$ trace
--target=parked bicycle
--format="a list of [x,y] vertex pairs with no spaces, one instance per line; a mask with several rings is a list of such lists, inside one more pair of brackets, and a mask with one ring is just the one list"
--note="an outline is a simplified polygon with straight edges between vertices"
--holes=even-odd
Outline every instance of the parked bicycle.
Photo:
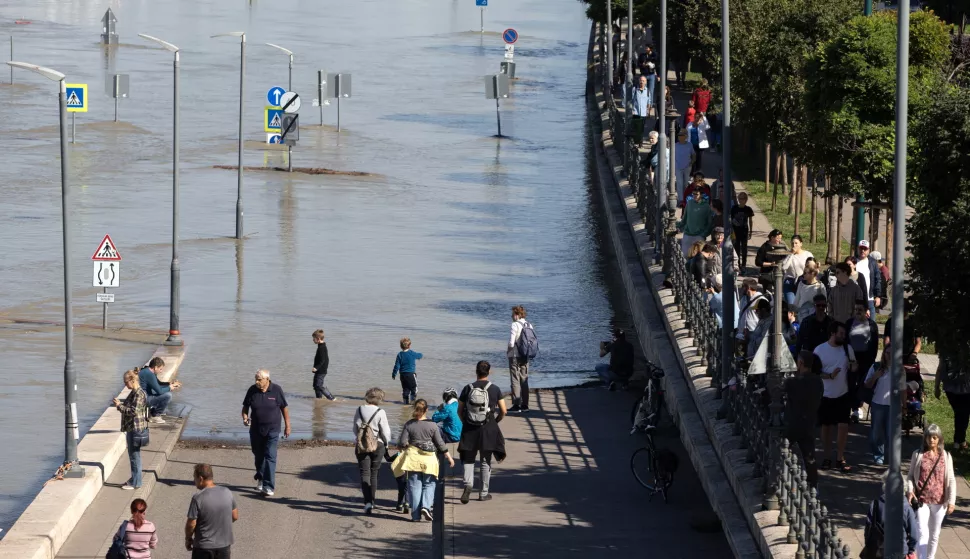
[[660,367],[648,362],[647,367],[649,378],[643,394],[635,403],[631,415],[632,428],[631,435],[639,431],[645,432],[647,439],[646,445],[633,453],[630,464],[631,469],[638,482],[650,492],[650,500],[656,493],[661,493],[666,504],[668,500],[668,490],[673,482],[673,475],[678,466],[679,458],[670,450],[657,448],[653,439],[653,434],[661,418],[664,404],[664,393],[663,384],[664,372]]
[[655,426],[659,424],[662,414],[664,403],[664,395],[663,380],[665,373],[660,367],[648,361],[646,364],[649,377],[647,384],[641,397],[635,402],[631,411],[631,434],[644,430],[650,425]]

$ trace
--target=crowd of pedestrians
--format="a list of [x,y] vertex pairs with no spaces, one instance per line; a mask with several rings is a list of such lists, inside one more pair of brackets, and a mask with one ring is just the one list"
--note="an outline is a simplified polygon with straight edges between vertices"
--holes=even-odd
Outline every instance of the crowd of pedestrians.
[[[385,407],[385,391],[376,386],[367,390],[353,417],[354,453],[359,467],[363,514],[372,515],[377,502],[381,466],[387,461],[396,481],[397,497],[395,511],[407,515],[416,522],[433,520],[435,491],[443,461],[453,468],[455,451],[463,466],[463,490],[459,502],[468,504],[475,489],[476,464],[480,472],[478,501],[491,501],[490,482],[494,465],[506,459],[505,440],[499,424],[510,412],[529,413],[529,363],[539,352],[536,333],[523,306],[514,306],[506,350],[513,407],[507,408],[501,388],[490,381],[491,364],[480,360],[475,367],[475,378],[461,389],[447,388],[442,394],[441,403],[433,412],[426,399],[418,398],[417,363],[424,355],[411,349],[411,339],[402,338],[392,371],[392,380],[400,376],[403,402],[411,407],[411,417],[394,441]],[[276,471],[279,442],[291,435],[290,413],[285,392],[266,369],[258,370],[242,401],[241,419],[249,429],[249,441],[254,460],[255,491],[267,498],[274,497],[277,489]],[[163,383],[156,376],[164,370],[165,362],[156,356],[141,370],[135,368],[124,373],[124,382],[129,391],[124,400],[114,399],[114,406],[121,412],[121,430],[125,433],[132,474],[122,488],[132,490],[142,487],[141,449],[149,444],[149,425],[165,422],[163,415],[179,382]],[[192,497],[186,518],[185,545],[193,559],[229,559],[233,541],[232,524],[240,517],[232,491],[215,484],[212,466],[198,463],[194,471],[194,484],[199,491]],[[125,521],[116,533],[108,557],[149,559],[159,540],[154,524],[146,520],[147,503],[140,498],[131,502],[131,520]],[[311,368],[313,393],[317,399],[336,399],[324,385],[330,360],[323,329],[312,333],[316,349]],[[632,349],[619,331],[619,342],[615,347],[617,379],[628,379],[632,371]]]

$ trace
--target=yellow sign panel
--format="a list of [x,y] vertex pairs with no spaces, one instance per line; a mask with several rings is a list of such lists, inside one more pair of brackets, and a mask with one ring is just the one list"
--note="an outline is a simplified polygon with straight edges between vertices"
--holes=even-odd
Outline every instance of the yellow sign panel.
[[267,132],[271,132],[280,133],[281,129],[281,121],[283,112],[281,107],[277,106],[265,106],[264,129]]
[[65,84],[66,90],[66,107],[68,112],[88,112],[88,84]]

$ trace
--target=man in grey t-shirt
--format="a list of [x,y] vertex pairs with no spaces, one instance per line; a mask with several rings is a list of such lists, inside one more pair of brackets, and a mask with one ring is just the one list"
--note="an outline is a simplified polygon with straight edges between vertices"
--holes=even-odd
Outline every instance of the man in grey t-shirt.
[[194,484],[200,491],[192,497],[189,508],[185,528],[185,547],[192,552],[192,559],[230,559],[230,547],[234,543],[232,525],[238,518],[238,511],[234,497],[228,488],[214,484],[212,467],[208,464],[197,464],[194,469]]

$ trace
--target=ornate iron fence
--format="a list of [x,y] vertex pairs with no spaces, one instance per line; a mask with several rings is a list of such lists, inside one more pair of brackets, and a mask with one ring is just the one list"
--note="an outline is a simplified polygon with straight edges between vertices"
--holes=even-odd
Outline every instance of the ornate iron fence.
[[[665,280],[671,289],[681,318],[692,335],[700,360],[720,398],[725,398],[726,420],[733,425],[733,434],[739,437],[748,462],[754,464],[755,475],[763,479],[763,509],[778,511],[777,525],[789,527],[787,542],[798,545],[795,559],[849,559],[850,551],[838,535],[838,529],[817,497],[816,489],[809,486],[800,458],[791,450],[789,442],[783,435],[780,405],[769,407],[770,398],[764,378],[749,377],[734,361],[729,378],[723,378],[722,327],[710,304],[710,295],[703,290],[689,273],[687,260],[676,237],[673,213],[664,206],[668,194],[659,172],[651,173],[648,154],[643,152],[626,133],[624,117],[613,94],[612,74],[605,59],[604,30],[600,27],[595,30],[599,47],[591,67],[590,79],[605,96],[609,128],[614,147],[624,164],[624,170],[647,231],[656,243],[667,274]],[[778,386],[772,395],[780,400],[781,392]],[[662,229],[664,233],[662,240],[655,237]],[[772,382],[779,383],[784,379],[778,378]],[[729,327],[734,321],[728,316]]]

